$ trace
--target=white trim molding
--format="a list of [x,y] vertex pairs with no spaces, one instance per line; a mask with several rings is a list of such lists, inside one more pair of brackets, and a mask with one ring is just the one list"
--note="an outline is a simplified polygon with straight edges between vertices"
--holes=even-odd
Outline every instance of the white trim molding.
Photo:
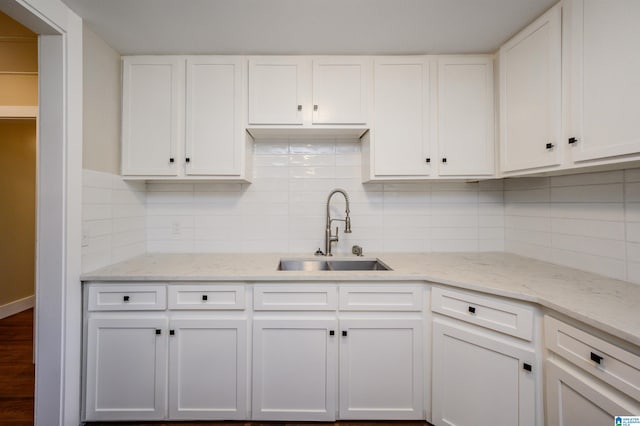
[[32,295],[0,306],[0,319],[8,317],[18,313],[34,307],[35,297],[36,296]]

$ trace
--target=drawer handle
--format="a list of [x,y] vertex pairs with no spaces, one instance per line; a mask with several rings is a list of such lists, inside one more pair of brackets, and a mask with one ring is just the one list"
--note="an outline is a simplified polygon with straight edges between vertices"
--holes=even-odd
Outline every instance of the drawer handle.
[[601,364],[601,362],[603,359],[603,357],[596,354],[592,352],[590,354],[590,359],[596,363],[597,364]]
[[334,336],[335,334],[335,330],[329,330],[329,334],[330,336]]
[[347,333],[348,334],[346,330],[343,330],[342,332],[342,336],[345,337],[347,337]]
[[125,302],[129,302],[130,300],[130,296],[126,295],[124,296],[123,297],[123,301]]
[[202,301],[207,301],[208,299],[208,295],[202,295]]
[[169,333],[171,336],[175,335],[175,330],[169,330]]
[[156,335],[161,335],[162,332],[161,329],[156,329],[155,332]]
[[526,371],[531,372],[532,370],[532,365],[528,363],[523,363],[523,369]]
[[472,306],[469,306],[468,309],[469,313],[474,314],[476,313],[476,308]]
[[546,149],[550,149],[554,148],[555,145],[552,143],[547,143],[546,145]]

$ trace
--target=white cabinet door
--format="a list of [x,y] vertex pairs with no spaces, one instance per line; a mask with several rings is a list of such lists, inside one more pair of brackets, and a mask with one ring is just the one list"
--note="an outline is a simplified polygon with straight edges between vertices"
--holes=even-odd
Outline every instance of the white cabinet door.
[[173,319],[170,324],[169,351],[170,358],[169,373],[169,419],[216,420],[246,420],[247,409],[247,319]]
[[474,176],[491,175],[495,174],[494,159],[494,119],[493,58],[489,56],[470,56],[439,56],[438,63],[438,171],[440,176]]
[[86,420],[155,420],[164,419],[166,415],[167,319],[163,317],[147,317],[143,318],[89,318],[87,334],[86,401]]
[[616,391],[594,378],[584,373],[557,361],[548,360],[545,367],[546,383],[546,408],[547,416],[545,424],[549,426],[607,425],[614,424],[614,416],[637,415],[640,411],[640,403],[631,399]]
[[371,134],[371,158],[363,155],[363,161],[367,162],[372,161],[370,177],[396,177],[400,178],[429,176],[432,172],[431,163],[434,159],[430,152],[432,122],[431,117],[432,87],[431,89],[432,60],[426,57],[383,57],[374,59],[374,125]]
[[174,57],[141,57],[124,57],[123,62],[122,148],[122,175],[144,175],[175,176],[178,172],[178,148],[183,142],[184,88],[184,58]]
[[561,83],[562,79],[561,60],[561,7],[557,5],[535,21],[501,47],[499,54],[500,84],[500,133],[501,171],[506,172],[520,171],[555,166],[561,164],[564,145],[561,140]]
[[423,419],[422,354],[422,321],[418,319],[341,319],[340,324],[340,406],[339,411],[341,419],[398,420]]
[[488,332],[469,326],[461,325],[438,318],[433,319],[432,409],[434,425],[477,426],[511,425],[532,426],[536,424],[535,392],[536,384],[534,373],[524,369],[524,363],[534,368],[534,352],[525,350],[518,346],[507,343],[504,338],[497,338]]
[[241,175],[244,138],[242,130],[242,104],[243,84],[242,61],[239,57],[229,56],[203,56],[201,57],[188,57],[186,64],[187,73],[186,80],[186,145],[184,158],[186,175]]
[[305,95],[305,82],[304,77],[310,75],[309,64],[308,60],[303,57],[294,57],[255,57],[249,60],[249,124],[302,125],[305,112],[303,107],[311,105]]
[[253,338],[253,390],[252,407],[253,419],[260,420],[333,421],[335,417],[337,362],[337,319],[308,319],[297,317],[286,319],[254,319]]
[[578,138],[572,150],[573,160],[579,162],[640,153],[640,109],[637,104],[640,97],[640,35],[640,3],[636,0],[573,0],[567,3],[566,13],[569,36],[569,77],[571,81],[571,121],[567,136]]
[[369,60],[362,57],[346,57],[313,59],[313,124],[365,124],[367,113],[367,100],[368,76],[370,69]]

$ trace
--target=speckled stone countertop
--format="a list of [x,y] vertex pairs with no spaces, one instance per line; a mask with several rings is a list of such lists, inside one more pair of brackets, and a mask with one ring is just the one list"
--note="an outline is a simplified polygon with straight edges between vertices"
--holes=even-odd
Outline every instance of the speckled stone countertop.
[[582,271],[511,254],[498,252],[494,253],[395,253],[375,254],[367,257],[378,257],[393,269],[393,271],[327,271],[309,272],[277,271],[279,258],[300,258],[304,256],[280,254],[147,254],[82,275],[82,281],[178,281],[182,282],[197,281],[245,282],[362,281],[428,281],[536,303],[604,331],[636,345],[640,345],[640,285],[613,279]]

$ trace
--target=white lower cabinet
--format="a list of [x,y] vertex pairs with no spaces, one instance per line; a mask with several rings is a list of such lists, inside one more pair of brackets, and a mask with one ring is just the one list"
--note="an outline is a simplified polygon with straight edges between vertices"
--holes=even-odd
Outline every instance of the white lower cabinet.
[[345,419],[407,420],[424,418],[423,409],[423,380],[422,319],[381,319],[357,318],[340,320],[340,371],[339,388],[340,392],[339,417]]
[[253,391],[252,406],[253,420],[284,420],[333,421],[335,417],[338,337],[337,336],[337,318],[318,318],[291,317],[282,319],[253,319]]
[[246,419],[247,391],[247,319],[222,319],[193,318],[189,319],[173,319],[170,324],[169,337],[169,419],[218,420],[226,419],[237,420]]
[[437,317],[433,319],[432,420],[433,425],[478,426],[510,425],[531,426],[536,425],[536,379],[533,371],[535,367],[535,351],[492,332],[472,325]]
[[157,420],[165,418],[166,408],[167,334],[168,318],[159,315],[140,317],[123,317],[121,314],[119,318],[107,317],[89,318],[87,326],[86,381],[86,420]]
[[640,404],[593,377],[565,363],[554,360],[548,360],[545,367],[546,375],[546,426],[603,425],[614,424],[613,420],[615,416],[636,415],[640,412]]

